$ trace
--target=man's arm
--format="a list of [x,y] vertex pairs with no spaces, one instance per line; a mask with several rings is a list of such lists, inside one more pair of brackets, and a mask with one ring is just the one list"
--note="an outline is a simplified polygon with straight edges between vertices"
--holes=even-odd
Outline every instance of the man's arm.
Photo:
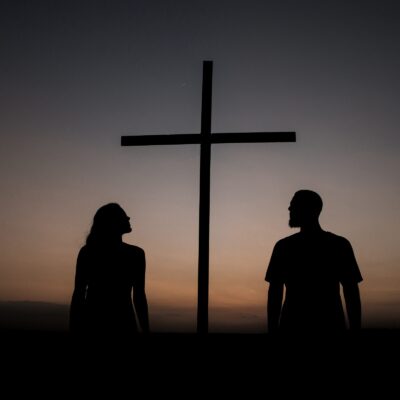
[[268,298],[267,310],[268,320],[268,331],[271,333],[276,332],[279,326],[279,322],[282,304],[283,296],[283,290],[284,286],[283,283],[269,283]]
[[356,331],[361,329],[361,302],[359,288],[357,282],[347,283],[343,284],[343,292],[345,300],[347,313],[349,322],[349,327],[351,331]]
[[346,238],[343,253],[343,262],[339,263],[344,267],[340,278],[343,289],[343,293],[345,301],[350,330],[355,331],[361,329],[361,301],[358,283],[363,280],[350,242]]

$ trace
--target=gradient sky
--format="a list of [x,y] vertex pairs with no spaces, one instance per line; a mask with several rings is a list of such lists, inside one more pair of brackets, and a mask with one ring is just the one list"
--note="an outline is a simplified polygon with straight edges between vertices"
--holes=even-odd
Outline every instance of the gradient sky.
[[364,280],[361,286],[365,326],[400,327],[400,195],[399,178],[400,8],[397,1],[306,1],[135,0],[127,1],[39,1],[3,0],[0,5],[0,205],[0,300],[24,300],[69,303],[72,294],[76,255],[85,238],[97,207],[116,200],[132,218],[134,231],[124,239],[145,248],[147,260],[147,291],[153,330],[196,330],[199,145],[121,148],[119,136],[129,134],[196,133],[200,131],[202,60],[214,60],[212,132],[297,131],[297,143],[212,145],[210,289],[210,331],[265,331],[266,284],[263,279],[273,245],[280,238],[296,232],[288,228],[288,205],[295,190],[306,188],[318,191],[325,202],[321,222],[324,228],[351,240]]

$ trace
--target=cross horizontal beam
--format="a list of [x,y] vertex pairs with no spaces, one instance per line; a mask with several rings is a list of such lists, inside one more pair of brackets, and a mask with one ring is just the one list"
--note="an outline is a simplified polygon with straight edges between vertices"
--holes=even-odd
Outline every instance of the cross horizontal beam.
[[252,143],[275,142],[296,142],[296,132],[254,132],[244,133],[215,133],[210,135],[194,134],[182,134],[160,135],[121,136],[121,146],[138,146],[161,145],[172,145],[195,144],[200,144],[204,142],[217,143]]

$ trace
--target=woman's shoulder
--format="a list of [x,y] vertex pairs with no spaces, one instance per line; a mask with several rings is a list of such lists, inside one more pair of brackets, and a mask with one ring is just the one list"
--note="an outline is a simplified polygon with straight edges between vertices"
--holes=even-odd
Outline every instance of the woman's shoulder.
[[88,247],[85,243],[85,245],[83,245],[80,249],[78,253],[78,257],[81,257],[86,255],[89,251]]
[[126,243],[123,243],[123,245],[124,251],[129,252],[129,254],[137,256],[142,255],[144,255],[145,252],[144,251],[141,247],[134,245]]

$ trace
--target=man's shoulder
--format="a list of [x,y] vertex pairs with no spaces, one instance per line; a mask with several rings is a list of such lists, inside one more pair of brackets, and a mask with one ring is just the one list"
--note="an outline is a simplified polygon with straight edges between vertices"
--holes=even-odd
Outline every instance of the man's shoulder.
[[[340,246],[351,246],[350,241],[344,237],[333,233],[328,231],[323,231],[322,235],[314,237],[313,240],[319,240],[324,239],[322,240],[328,241],[335,245]],[[276,247],[278,248],[290,246],[294,246],[303,242],[307,237],[304,237],[300,231],[296,233],[291,235],[283,238],[276,242]]]
[[331,241],[338,245],[347,246],[351,245],[349,240],[344,237],[333,233],[328,231],[325,231],[324,233],[326,238]]
[[277,241],[275,247],[279,248],[293,245],[299,241],[300,237],[299,231],[298,233],[293,234],[283,238]]

